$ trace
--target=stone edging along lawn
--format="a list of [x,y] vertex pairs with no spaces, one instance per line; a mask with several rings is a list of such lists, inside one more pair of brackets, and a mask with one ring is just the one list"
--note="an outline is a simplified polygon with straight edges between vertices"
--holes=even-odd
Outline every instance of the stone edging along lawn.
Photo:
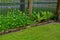
[[54,21],[50,21],[52,20],[43,22],[39,23],[36,23],[28,26],[17,28],[11,29],[1,32],[0,31],[0,35],[7,34],[13,32],[20,31],[24,29],[26,29],[30,27],[34,27],[47,24],[52,23],[54,23]]

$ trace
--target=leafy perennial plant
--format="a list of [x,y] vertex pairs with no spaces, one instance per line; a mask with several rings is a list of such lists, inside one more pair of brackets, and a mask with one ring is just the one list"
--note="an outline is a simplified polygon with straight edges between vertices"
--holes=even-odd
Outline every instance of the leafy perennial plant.
[[10,29],[15,28],[23,27],[34,23],[38,21],[39,22],[43,21],[41,20],[46,20],[51,19],[51,18],[53,15],[53,13],[49,11],[43,11],[37,12],[33,11],[32,13],[32,17],[28,16],[28,14],[26,14],[27,12],[24,13],[19,10],[15,9],[14,10],[10,10],[8,11],[6,16],[0,15],[0,32],[3,31]]

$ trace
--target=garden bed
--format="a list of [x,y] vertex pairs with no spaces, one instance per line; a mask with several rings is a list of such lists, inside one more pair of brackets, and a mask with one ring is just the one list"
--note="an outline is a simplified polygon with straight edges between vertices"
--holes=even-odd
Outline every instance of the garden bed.
[[26,29],[30,27],[34,27],[47,24],[54,23],[54,21],[52,20],[48,20],[50,21],[45,21],[40,23],[36,23],[28,26],[16,28],[7,30],[0,32],[0,36],[1,35],[9,33],[18,31]]
[[7,15],[6,16],[2,15],[0,15],[0,33],[1,35],[4,34],[17,31],[24,29],[26,29],[28,27],[32,26],[36,26],[50,23],[52,21],[48,21],[51,20],[53,17],[53,19],[57,18],[55,17],[53,12],[49,11],[41,10],[43,11],[39,10],[41,11],[35,11],[36,9],[33,10],[30,18],[29,14],[27,14],[28,12],[27,8],[25,12],[23,12],[17,9],[12,9],[14,10],[10,9],[7,11]]

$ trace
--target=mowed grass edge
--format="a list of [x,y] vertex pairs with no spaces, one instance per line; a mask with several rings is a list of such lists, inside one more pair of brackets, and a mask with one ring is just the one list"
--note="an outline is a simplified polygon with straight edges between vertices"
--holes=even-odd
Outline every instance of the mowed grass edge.
[[3,35],[0,35],[0,40],[60,40],[60,24],[54,23],[53,24],[49,24],[43,25],[36,27],[29,28],[18,32],[15,32]]

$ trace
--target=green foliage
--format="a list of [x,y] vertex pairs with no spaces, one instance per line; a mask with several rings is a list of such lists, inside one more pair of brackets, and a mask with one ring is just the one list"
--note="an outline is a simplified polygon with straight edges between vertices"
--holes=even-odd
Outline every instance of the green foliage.
[[40,22],[44,19],[42,18],[40,13],[38,11],[37,16],[37,21]]
[[27,12],[28,14],[28,10],[24,10],[26,11],[24,13],[17,9],[9,9],[6,16],[2,15],[0,15],[0,31],[4,31],[9,29],[22,27],[35,23],[37,20],[37,22],[41,22],[43,20],[47,20],[52,18],[53,17],[53,13],[49,11],[36,11],[38,10],[34,9],[31,16],[33,17],[28,16]]
[[52,18],[54,13],[53,13],[49,11],[45,11],[35,12],[35,10],[32,14],[33,19],[39,22],[41,22],[43,20],[47,20]]
[[2,31],[14,28],[26,26],[31,24],[34,23],[32,20],[27,14],[23,13],[20,11],[16,9],[12,10],[11,10],[7,12],[7,16],[0,16],[0,31]]

